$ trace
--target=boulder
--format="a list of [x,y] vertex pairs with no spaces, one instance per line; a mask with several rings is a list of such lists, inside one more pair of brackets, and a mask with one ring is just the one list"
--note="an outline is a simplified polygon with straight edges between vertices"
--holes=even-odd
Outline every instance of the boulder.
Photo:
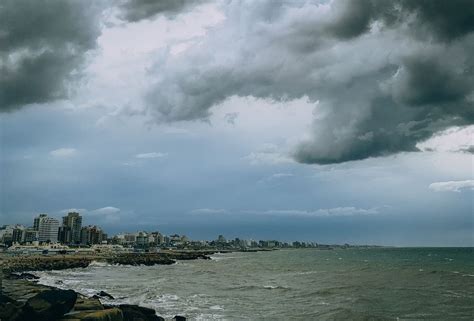
[[20,304],[14,300],[9,297],[2,294],[0,294],[0,320],[19,320],[19,319],[21,315],[21,304]]
[[135,305],[123,304],[119,306],[123,313],[124,321],[165,321],[162,317],[157,316],[155,310],[150,308],[142,307]]
[[116,299],[113,296],[104,291],[100,291],[100,292],[93,296],[93,298],[107,298],[112,300]]
[[176,316],[172,319],[175,321],[186,321],[186,317],[177,315],[178,316]]
[[72,290],[51,289],[41,292],[28,300],[23,307],[22,314],[27,317],[27,320],[44,321],[52,321],[60,318],[72,309],[77,299],[77,293]]
[[76,300],[75,306],[74,304],[74,311],[99,310],[104,310],[104,307],[101,303],[99,299],[93,298],[81,297]]
[[59,320],[62,321],[124,321],[122,311],[117,308],[108,309],[96,311],[85,311],[77,313],[72,313]]
[[39,277],[35,275],[30,273],[25,272],[23,273],[11,273],[9,276],[10,279],[19,279],[34,280],[38,280],[39,278]]

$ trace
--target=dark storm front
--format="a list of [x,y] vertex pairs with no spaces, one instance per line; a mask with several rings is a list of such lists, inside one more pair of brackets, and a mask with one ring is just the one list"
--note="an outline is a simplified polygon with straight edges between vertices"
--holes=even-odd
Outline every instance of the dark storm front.
[[473,315],[474,297],[474,261],[472,248],[385,248],[381,249],[355,249],[324,251],[312,249],[284,250],[269,252],[216,254],[211,261],[200,260],[180,262],[174,265],[145,267],[93,264],[86,268],[62,271],[39,272],[41,283],[72,289],[84,294],[92,294],[104,289],[116,298],[115,303],[130,303],[155,308],[160,315],[171,317],[179,312],[197,320],[264,320],[287,319],[298,320],[319,319],[346,320],[372,317],[386,320],[406,319],[471,320]]

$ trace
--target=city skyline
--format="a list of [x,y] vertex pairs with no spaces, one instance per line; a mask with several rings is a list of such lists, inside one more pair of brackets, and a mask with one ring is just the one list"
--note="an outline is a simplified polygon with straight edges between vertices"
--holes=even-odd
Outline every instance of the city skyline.
[[79,212],[85,221],[93,221],[110,233],[151,228],[170,233],[186,234],[195,239],[208,239],[220,234],[251,239],[318,240],[323,243],[372,244],[402,246],[472,246],[474,173],[473,165],[474,109],[474,39],[471,1],[326,1],[157,1],[50,1],[47,6],[38,1],[21,2],[6,0],[0,10],[0,224],[27,223],[39,212],[59,218],[71,211]]
[[[33,225],[14,224],[0,226],[0,246],[16,248],[20,245],[31,246],[45,246],[51,244],[57,244],[83,247],[97,245],[125,245],[130,247],[149,248],[160,246],[171,247],[181,246],[191,248],[195,246],[231,246],[244,248],[261,247],[269,248],[274,247],[330,247],[315,241],[287,240],[270,239],[266,240],[232,238],[227,239],[224,235],[220,234],[214,239],[202,240],[194,240],[183,234],[163,234],[156,230],[141,230],[133,232],[125,232],[109,235],[98,226],[90,224],[86,226],[81,226],[82,218],[78,212],[70,212],[62,218],[62,225],[59,220],[44,213],[39,214],[33,218]],[[77,237],[72,236],[71,225],[77,230]],[[346,244],[332,244],[332,246],[351,246]],[[373,246],[366,244],[359,244],[363,246]],[[350,244],[357,246],[358,244]]]

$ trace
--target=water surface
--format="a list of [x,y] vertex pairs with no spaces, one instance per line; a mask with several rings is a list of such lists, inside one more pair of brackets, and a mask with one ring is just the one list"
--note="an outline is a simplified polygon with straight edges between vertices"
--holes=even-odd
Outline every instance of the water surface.
[[41,283],[72,289],[85,294],[93,294],[102,289],[116,297],[115,303],[131,303],[152,307],[161,315],[169,318],[177,314],[185,315],[192,320],[352,320],[373,318],[379,320],[474,320],[474,260],[472,248],[383,248],[377,249],[354,249],[326,251],[313,249],[283,250],[268,252],[215,254],[212,260],[183,261],[171,266],[128,266],[93,264],[87,268],[58,271],[40,272]]

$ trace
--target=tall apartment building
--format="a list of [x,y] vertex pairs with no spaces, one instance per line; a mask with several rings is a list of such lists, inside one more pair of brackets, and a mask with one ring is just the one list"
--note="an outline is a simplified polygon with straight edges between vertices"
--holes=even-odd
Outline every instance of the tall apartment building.
[[107,235],[102,231],[102,229],[96,226],[86,226],[88,227],[83,227],[81,230],[81,244],[86,245],[99,244],[103,241],[107,239]]
[[82,217],[76,212],[71,212],[67,214],[69,215],[63,217],[63,223],[60,229],[59,235],[59,239],[62,243],[71,244],[79,244],[81,240]]
[[39,234],[38,241],[41,242],[48,242],[55,243],[58,241],[59,221],[56,219],[46,216],[44,216],[39,219],[38,230],[39,228]]
[[38,214],[40,215],[34,218],[34,222],[33,229],[37,231],[39,231],[39,223],[42,218],[47,217],[47,214]]
[[18,243],[22,243],[24,241],[24,237],[25,227],[21,225],[16,225],[12,232],[12,242]]
[[37,241],[38,241],[39,233],[39,231],[29,228],[27,230],[26,228],[24,235],[24,240],[22,240],[26,243],[31,243]]

